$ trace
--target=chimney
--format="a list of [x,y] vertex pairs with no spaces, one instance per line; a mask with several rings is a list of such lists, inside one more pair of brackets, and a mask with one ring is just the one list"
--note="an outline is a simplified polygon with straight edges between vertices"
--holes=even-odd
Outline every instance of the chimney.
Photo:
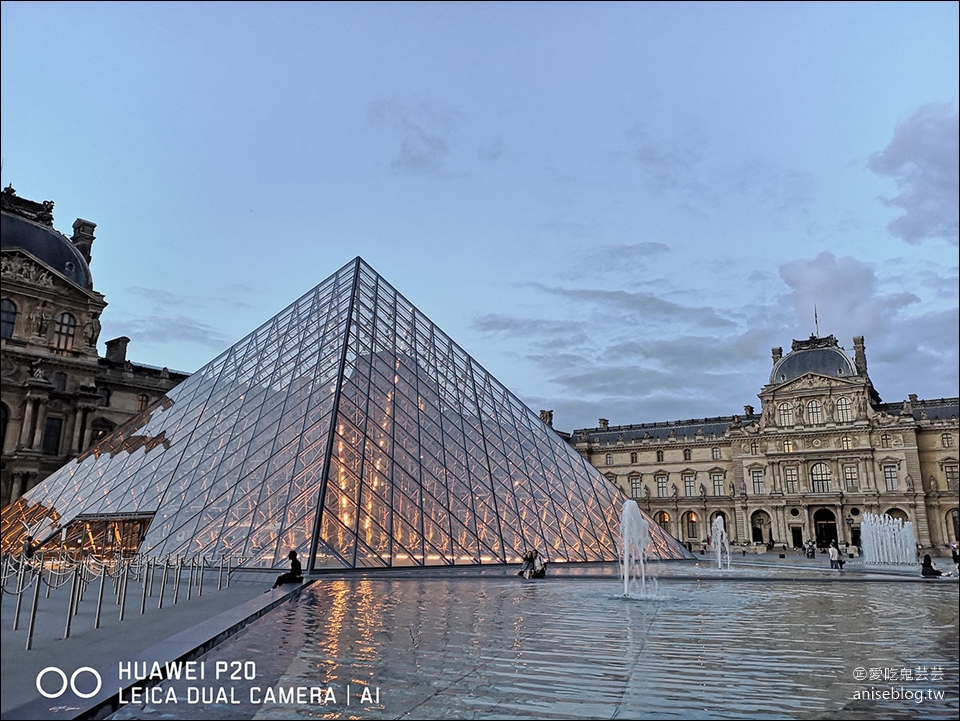
[[112,362],[122,363],[126,361],[126,357],[127,347],[130,340],[127,336],[122,336],[106,342],[106,359]]
[[782,357],[782,347],[776,347],[772,349],[772,357],[774,366]]
[[609,428],[609,420],[604,418],[600,418],[598,421],[598,425],[600,429],[605,430]]
[[553,410],[540,410],[540,418],[547,426],[552,427],[553,425]]
[[88,264],[91,263],[91,251],[92,245],[95,239],[94,232],[96,224],[78,217],[73,224],[74,233],[71,239],[72,242],[81,253]]
[[867,362],[865,353],[864,336],[857,336],[852,340],[854,341],[855,355],[855,366],[859,375],[866,376],[867,374]]

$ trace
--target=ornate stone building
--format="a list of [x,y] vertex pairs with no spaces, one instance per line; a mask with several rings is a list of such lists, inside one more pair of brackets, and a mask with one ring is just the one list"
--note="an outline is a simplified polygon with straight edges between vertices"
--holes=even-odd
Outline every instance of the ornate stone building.
[[596,428],[574,430],[568,441],[647,511],[663,527],[695,551],[708,539],[714,518],[723,516],[730,539],[752,552],[801,547],[810,538],[823,548],[832,540],[859,547],[861,519],[865,513],[884,513],[913,522],[919,544],[929,552],[949,555],[949,544],[958,539],[958,398],[920,400],[914,394],[901,403],[883,403],[869,378],[863,337],[854,338],[854,358],[849,357],[834,337],[794,341],[790,354],[773,348],[773,365],[768,382],[759,393],[761,412],[745,405],[743,415],[611,427],[603,418]]
[[0,397],[0,440],[0,506],[10,502],[113,429],[162,397],[165,392],[186,378],[187,374],[132,363],[125,357],[129,338],[123,337],[106,342],[106,357],[99,357],[97,349],[101,314],[108,303],[94,288],[90,266],[95,224],[82,219],[75,220],[71,239],[53,228],[53,201],[39,203],[18,197],[11,186],[1,192],[2,214],[0,268],[2,287],[0,330],[0,368],[3,388]]

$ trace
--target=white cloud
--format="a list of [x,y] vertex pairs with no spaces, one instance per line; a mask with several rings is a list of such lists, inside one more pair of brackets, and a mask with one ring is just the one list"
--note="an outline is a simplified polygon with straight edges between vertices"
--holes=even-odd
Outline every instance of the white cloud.
[[887,205],[901,209],[902,214],[886,226],[890,233],[910,244],[918,244],[927,239],[942,238],[957,246],[960,223],[960,125],[957,110],[945,105],[929,105],[921,108],[897,126],[892,139],[883,151],[873,154],[869,159],[869,166],[876,174],[893,177],[900,193],[884,201]]

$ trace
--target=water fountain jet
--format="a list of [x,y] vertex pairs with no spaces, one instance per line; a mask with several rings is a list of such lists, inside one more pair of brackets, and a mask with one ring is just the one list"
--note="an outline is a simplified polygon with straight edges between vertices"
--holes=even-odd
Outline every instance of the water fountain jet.
[[624,583],[624,596],[629,596],[632,583],[639,579],[641,588],[640,593],[644,594],[646,590],[646,574],[644,552],[651,540],[649,522],[643,515],[636,501],[631,499],[624,502],[622,510],[620,531],[622,542],[621,567]]
[[730,570],[730,558],[729,539],[725,529],[724,517],[718,515],[714,520],[712,524],[712,535],[711,539],[715,552],[718,569],[722,569],[723,565],[722,561],[724,552],[726,553],[726,560],[727,570]]

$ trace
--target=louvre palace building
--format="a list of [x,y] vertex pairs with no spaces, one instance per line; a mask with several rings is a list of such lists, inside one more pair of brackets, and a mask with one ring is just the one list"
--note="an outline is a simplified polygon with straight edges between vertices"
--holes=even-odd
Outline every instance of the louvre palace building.
[[707,542],[715,517],[722,516],[731,541],[747,553],[800,548],[811,539],[822,549],[832,541],[859,547],[861,521],[865,513],[885,514],[913,523],[918,543],[926,551],[950,556],[949,545],[958,539],[958,398],[922,400],[913,395],[903,402],[883,403],[868,376],[864,337],[855,337],[852,359],[833,336],[813,337],[794,341],[790,353],[774,347],[769,380],[759,393],[760,411],[748,405],[742,415],[616,426],[601,418],[598,427],[574,430],[568,441],[671,534],[696,552]]
[[125,357],[129,338],[121,337],[106,342],[106,357],[97,354],[101,314],[107,304],[103,295],[95,290],[90,267],[96,224],[79,218],[74,223],[70,239],[53,228],[53,201],[35,202],[18,196],[10,185],[0,195],[2,202],[2,287],[0,335],[0,365],[2,369],[2,401],[0,407],[0,440],[2,444],[0,505],[7,505],[67,462],[158,399],[188,376],[183,373],[133,363]]

